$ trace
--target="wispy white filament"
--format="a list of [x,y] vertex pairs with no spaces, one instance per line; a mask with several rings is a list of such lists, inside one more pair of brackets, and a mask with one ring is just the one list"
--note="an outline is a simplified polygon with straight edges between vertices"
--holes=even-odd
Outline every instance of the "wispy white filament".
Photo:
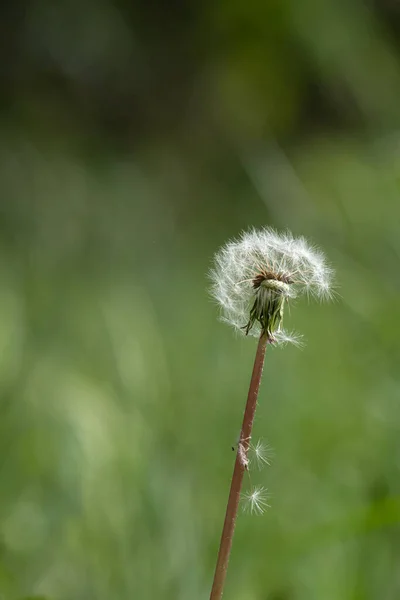
[[[286,301],[302,294],[307,294],[322,299],[331,297],[331,283],[332,271],[321,252],[309,244],[303,237],[295,238],[289,233],[280,234],[270,228],[264,228],[243,233],[238,240],[230,241],[217,252],[213,269],[211,273],[212,286],[211,293],[221,307],[221,319],[244,334],[255,297],[254,279],[261,273],[266,272],[276,275],[277,281],[269,281],[267,293],[271,294],[272,283]],[[274,333],[274,342],[279,343],[299,343],[295,334],[285,332],[280,326]],[[256,320],[248,331],[257,338],[261,332],[260,323]]]
[[243,494],[242,499],[244,503],[243,507],[245,511],[249,512],[251,514],[256,514],[260,515],[264,513],[267,508],[269,508],[269,504],[267,502],[269,495],[265,487],[253,487],[250,491]]
[[253,457],[255,461],[259,470],[266,466],[270,466],[273,456],[273,452],[271,447],[260,440],[259,439],[255,445],[251,444],[250,447],[250,461],[253,462]]

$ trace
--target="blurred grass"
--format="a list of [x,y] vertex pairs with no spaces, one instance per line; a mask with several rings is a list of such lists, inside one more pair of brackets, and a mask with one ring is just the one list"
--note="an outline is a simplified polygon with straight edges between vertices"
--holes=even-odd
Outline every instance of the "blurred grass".
[[[206,273],[213,250],[239,229],[228,221],[197,230],[196,214],[181,229],[150,183],[140,163],[107,161],[101,170],[63,155],[39,153],[24,142],[11,152],[3,147],[1,178],[13,203],[3,207],[4,232],[1,265],[0,325],[2,406],[1,591],[8,599],[35,592],[53,598],[207,598],[232,467],[231,447],[237,436],[255,347],[251,340],[238,338],[216,319],[217,311],[208,297]],[[250,182],[242,197],[248,206],[244,223],[286,225],[320,243],[337,269],[339,299],[329,306],[297,302],[288,321],[308,338],[306,348],[268,351],[255,434],[267,438],[275,450],[274,466],[253,477],[270,488],[272,508],[263,518],[239,517],[226,594],[230,598],[314,598],[395,597],[399,510],[399,420],[397,363],[398,283],[395,266],[398,250],[394,227],[399,207],[395,201],[396,171],[390,161],[366,165],[366,147],[339,141],[295,150],[291,159],[297,173],[291,197],[274,193],[274,220],[266,218],[271,195],[266,187],[260,200]],[[289,159],[280,165],[279,180],[290,184]],[[137,190],[147,190],[148,206],[143,203]],[[155,174],[159,189],[163,187],[162,174]],[[384,195],[385,205],[374,200]]]
[[194,600],[208,598],[233,464],[232,446],[237,439],[255,348],[253,340],[240,338],[217,320],[218,311],[207,294],[207,273],[215,249],[246,227],[268,225],[289,229],[320,245],[337,271],[338,295],[334,304],[295,303],[286,324],[305,335],[305,349],[268,350],[254,436],[268,439],[276,454],[271,467],[251,477],[271,492],[271,509],[262,517],[239,516],[226,590],[230,600],[396,600],[399,596],[400,522],[399,287],[400,161],[397,14],[392,6],[324,2],[318,7],[289,2],[267,4],[238,2],[189,8],[74,4],[55,9],[43,2],[34,3],[21,21],[13,11],[4,15],[5,45],[11,53],[5,76],[0,149],[0,447],[0,599],[17,600],[30,597],[62,600],[155,599]]

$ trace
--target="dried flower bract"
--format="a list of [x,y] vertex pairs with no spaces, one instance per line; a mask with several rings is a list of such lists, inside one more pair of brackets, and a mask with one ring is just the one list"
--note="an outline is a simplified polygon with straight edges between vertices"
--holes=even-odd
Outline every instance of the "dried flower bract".
[[331,280],[332,272],[321,252],[309,245],[303,237],[295,238],[289,233],[279,234],[270,227],[243,233],[239,239],[226,244],[216,253],[214,268],[211,272],[212,286],[212,294],[221,307],[222,319],[247,335],[251,334],[257,337],[263,332],[267,333],[272,343],[297,342],[297,338],[281,329],[285,303],[301,294],[311,294],[319,298],[329,298],[331,294]]
[[270,466],[272,461],[273,453],[272,447],[260,440],[259,439],[255,445],[250,444],[249,448],[251,457],[249,462],[253,462],[253,458],[259,469],[260,470],[265,466]]

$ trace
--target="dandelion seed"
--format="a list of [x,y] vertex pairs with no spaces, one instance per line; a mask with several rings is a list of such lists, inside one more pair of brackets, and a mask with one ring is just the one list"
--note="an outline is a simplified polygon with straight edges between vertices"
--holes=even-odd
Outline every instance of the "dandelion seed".
[[263,487],[255,487],[248,492],[247,492],[242,495],[242,498],[244,502],[244,510],[252,514],[256,514],[260,515],[264,513],[266,509],[270,507],[267,501],[269,497],[268,491]]
[[264,443],[259,439],[256,444],[250,446],[251,456],[254,457],[256,463],[259,470],[261,470],[265,466],[270,466],[273,455],[273,450],[269,445]]
[[332,270],[327,264],[322,253],[307,243],[304,238],[294,238],[290,233],[280,234],[269,228],[242,233],[240,239],[228,243],[220,249],[215,258],[214,267],[210,275],[212,282],[211,293],[221,307],[221,319],[246,335],[250,334],[257,337],[262,333],[267,333],[270,341],[278,344],[293,343],[299,345],[299,338],[292,333],[287,333],[282,327],[284,308],[287,302],[302,294],[312,295],[320,299],[328,298],[332,295],[331,288]]
[[285,346],[290,343],[299,348],[304,347],[303,336],[295,332],[289,332],[283,329],[279,329],[274,332],[273,336],[274,340],[273,341],[277,344],[281,344],[279,345]]

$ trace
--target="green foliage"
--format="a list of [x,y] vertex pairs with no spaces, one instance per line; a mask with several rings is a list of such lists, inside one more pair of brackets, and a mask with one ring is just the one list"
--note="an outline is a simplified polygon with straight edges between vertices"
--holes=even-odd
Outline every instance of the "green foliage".
[[23,24],[10,26],[6,44],[22,44],[7,68],[9,107],[3,106],[0,151],[0,470],[0,599],[103,600],[206,600],[209,593],[233,464],[232,446],[237,440],[256,341],[238,337],[217,320],[217,310],[207,294],[207,274],[214,250],[248,226],[287,228],[319,244],[337,271],[338,299],[330,305],[299,300],[285,315],[285,326],[305,333],[306,348],[268,349],[254,435],[266,438],[276,452],[272,466],[251,475],[251,483],[268,487],[271,507],[263,517],[239,516],[225,595],[228,600],[396,600],[400,595],[398,568],[400,553],[399,255],[399,55],[384,12],[374,15],[361,3],[260,2],[203,4],[185,17],[169,7],[156,28],[151,12],[106,4],[33,4]]

